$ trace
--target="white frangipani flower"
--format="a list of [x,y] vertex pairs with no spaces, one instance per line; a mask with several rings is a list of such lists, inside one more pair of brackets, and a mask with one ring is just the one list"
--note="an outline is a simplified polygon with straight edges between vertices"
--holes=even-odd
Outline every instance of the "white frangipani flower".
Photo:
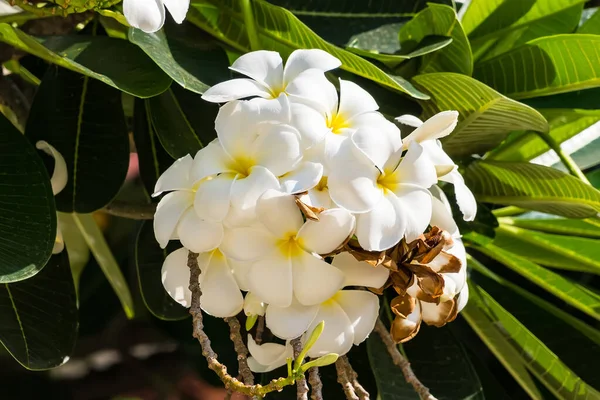
[[340,67],[341,63],[338,59],[323,50],[315,49],[308,50],[295,50],[289,57],[284,68],[281,56],[276,52],[263,50],[247,53],[238,58],[232,65],[230,69],[248,77],[229,80],[215,85],[206,91],[202,96],[204,100],[217,103],[257,96],[267,99],[276,99],[282,94],[295,96],[295,86],[302,86],[302,84],[294,85],[295,80],[307,70],[313,70],[322,76],[324,72]]
[[251,356],[247,358],[248,365],[253,372],[258,373],[262,373],[271,371],[286,364],[288,358],[293,358],[293,348],[288,340],[285,345],[274,343],[265,343],[261,345],[257,344],[250,334],[248,334],[248,349]]
[[[202,293],[200,300],[202,309],[209,314],[218,317],[229,317],[238,314],[243,308],[244,300],[227,259],[218,248],[209,252],[199,253],[197,260],[201,272],[199,282]],[[170,296],[184,307],[191,307],[191,293],[189,289],[190,270],[187,264],[189,250],[184,247],[175,251],[168,255],[163,264],[161,273],[163,286]]]
[[130,25],[143,31],[148,33],[155,32],[161,29],[165,21],[165,7],[169,11],[176,23],[181,24],[185,18],[189,8],[190,0],[123,0],[123,12],[125,17]]
[[255,315],[262,316],[265,314],[266,304],[263,302],[256,296],[249,291],[244,298],[244,304],[243,308],[246,316],[251,316]]
[[404,139],[404,149],[407,149],[411,142],[421,143],[427,155],[435,165],[439,180],[454,184],[456,199],[460,209],[463,214],[464,220],[471,221],[475,218],[477,207],[476,201],[472,193],[466,185],[462,176],[458,171],[458,167],[442,149],[442,145],[439,139],[449,135],[457,125],[459,112],[453,111],[445,111],[437,114],[424,122],[413,116],[409,115],[399,116],[396,120],[406,125],[416,127],[416,129]]
[[327,254],[333,251],[339,246],[354,232],[355,218],[345,210],[338,208],[330,209],[319,214],[319,221],[308,220],[304,222],[303,217],[295,202],[294,197],[274,190],[267,190],[257,202],[256,213],[261,225],[256,226],[235,228],[227,231],[223,241],[222,248],[225,254],[233,259],[244,261],[253,261],[247,273],[246,278],[250,291],[266,303],[282,307],[290,307],[295,296],[301,304],[308,305],[318,304],[329,298],[341,288],[345,278],[342,272],[324,261],[318,254]]
[[[191,156],[188,155],[179,159],[161,175],[155,186],[155,196],[167,191],[171,192],[164,196],[158,204],[154,218],[154,230],[156,239],[161,247],[165,248],[169,240],[179,239],[186,248],[198,253],[210,251],[218,247],[223,236],[223,227],[221,221],[209,220],[200,217],[194,208],[194,199],[198,196],[198,192],[201,185],[196,185],[194,180],[190,177],[194,161]],[[203,182],[207,184],[211,182]]]
[[[54,169],[50,180],[54,197],[58,194],[66,187],[68,180],[68,172],[65,160],[61,154],[51,145],[47,142],[41,140],[36,143],[36,148],[53,157],[54,161]],[[63,251],[65,246],[59,220],[57,217],[57,228],[55,242],[53,247],[52,254],[58,254]]]

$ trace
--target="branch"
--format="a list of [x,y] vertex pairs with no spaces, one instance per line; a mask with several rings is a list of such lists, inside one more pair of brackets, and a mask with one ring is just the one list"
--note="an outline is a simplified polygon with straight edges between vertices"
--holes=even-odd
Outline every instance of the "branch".
[[348,400],[359,400],[359,399],[355,392],[354,388],[346,372],[344,364],[341,357],[335,363],[338,379],[337,380],[341,385]]
[[370,400],[370,395],[362,386],[358,381],[358,375],[352,367],[347,356],[345,355],[341,357],[341,362],[345,370],[346,375],[353,386],[356,394],[360,400]]
[[156,204],[152,203],[148,204],[135,204],[118,201],[113,201],[104,208],[103,211],[111,215],[136,220],[151,220],[154,218],[154,214],[156,210]]
[[[303,375],[296,380],[297,387],[297,400],[308,400],[308,385],[305,377]],[[301,339],[297,338],[290,341],[293,348],[294,358],[295,360],[299,356],[302,350]]]
[[322,390],[323,386],[320,376],[319,372],[318,367],[313,367],[309,369],[309,381],[311,388],[311,400],[323,400]]
[[248,350],[242,339],[240,331],[240,323],[236,317],[225,318],[230,328],[230,338],[234,344],[234,348],[237,354],[239,374],[241,375],[246,385],[254,385],[254,377],[248,365],[247,360]]
[[258,316],[257,324],[254,341],[259,345],[262,343],[262,338],[265,326],[265,317],[263,316]]
[[430,394],[429,389],[421,383],[412,370],[409,362],[399,351],[396,344],[382,321],[378,319],[374,329],[381,337],[395,365],[401,368],[402,371],[407,382],[411,384],[422,400],[437,400],[434,396]]

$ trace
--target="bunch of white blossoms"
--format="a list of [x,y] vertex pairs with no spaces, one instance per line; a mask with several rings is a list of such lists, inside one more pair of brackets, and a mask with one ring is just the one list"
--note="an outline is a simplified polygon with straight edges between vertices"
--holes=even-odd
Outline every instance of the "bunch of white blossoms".
[[[346,354],[354,344],[362,343],[373,329],[379,313],[379,300],[376,293],[391,285],[413,299],[404,319],[416,322],[432,320],[437,308],[446,313],[449,300],[456,312],[466,301],[465,287],[465,258],[460,236],[437,185],[438,179],[454,184],[457,200],[466,220],[473,219],[477,205],[452,160],[443,152],[439,139],[451,133],[457,122],[457,112],[442,112],[423,123],[413,116],[398,117],[399,123],[416,127],[403,141],[397,125],[385,119],[373,97],[355,83],[339,79],[339,92],[324,73],[342,65],[338,59],[321,50],[294,50],[285,65],[277,52],[257,51],[243,55],[234,62],[230,69],[245,76],[215,85],[202,96],[206,101],[223,103],[215,122],[217,138],[195,155],[180,158],[158,179],[154,196],[168,192],[159,203],[154,220],[155,236],[163,249],[170,240],[180,240],[184,247],[167,256],[162,271],[163,286],[178,303],[190,307],[188,252],[197,253],[200,270],[201,306],[206,313],[218,317],[232,317],[243,310],[250,318],[264,314],[267,328],[283,341],[306,336],[324,320],[324,330],[307,355],[312,358],[329,353]],[[369,255],[398,254],[399,244],[422,243],[430,256],[426,266],[421,265],[423,250],[411,261],[402,261],[417,272],[402,290],[393,278],[400,265],[369,261]],[[284,364],[292,347],[271,343],[259,346],[249,337],[250,365],[254,371],[266,371]],[[432,240],[422,235],[432,224],[448,231],[443,249],[432,250]],[[439,276],[434,289],[418,268],[426,268]],[[449,252],[458,256],[460,267],[444,268]]]

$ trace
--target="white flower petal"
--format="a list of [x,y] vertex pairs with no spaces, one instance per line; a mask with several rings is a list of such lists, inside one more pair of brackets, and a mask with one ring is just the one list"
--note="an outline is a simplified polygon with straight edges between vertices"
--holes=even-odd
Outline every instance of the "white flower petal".
[[223,237],[223,228],[221,223],[203,220],[199,218],[193,208],[189,208],[180,219],[177,229],[177,235],[183,246],[196,253],[206,252],[213,250],[219,246]]
[[381,200],[383,196],[383,191],[377,186],[377,180],[379,176],[379,172],[375,166],[366,164],[356,160],[353,162],[345,159],[343,162],[338,162],[335,167],[330,173],[328,179],[329,194],[335,203],[351,212],[357,213],[366,212],[374,208]]
[[258,199],[256,210],[259,221],[276,237],[281,239],[296,235],[303,225],[303,219],[302,214],[295,202],[294,196],[274,190],[268,190]]
[[323,171],[323,164],[305,161],[301,163],[292,170],[279,178],[281,186],[281,190],[286,193],[295,194],[307,191],[313,188],[318,184],[322,177]]
[[274,125],[263,134],[258,137],[254,143],[252,150],[253,157],[257,165],[265,167],[276,176],[280,176],[292,170],[302,157],[300,146],[300,137],[296,129],[288,125]]
[[304,224],[299,231],[296,237],[302,247],[309,252],[320,254],[327,254],[332,252],[342,244],[351,236],[355,228],[355,217],[346,210],[339,208],[335,208],[320,212],[318,221],[308,220]]
[[429,140],[434,140],[442,138],[448,135],[453,131],[457,124],[459,115],[457,111],[443,111],[433,116],[423,123],[409,135],[404,140],[405,146],[408,146],[412,141],[419,143]]
[[395,118],[395,120],[404,125],[405,125],[417,128],[423,124],[423,121],[421,120],[417,117],[412,115],[406,114]]
[[335,206],[332,201],[330,196],[328,187],[320,188],[316,187],[309,190],[307,194],[301,197],[301,201],[310,206],[314,207],[327,209],[331,208]]
[[165,171],[160,176],[155,185],[153,197],[157,196],[166,191],[183,190],[189,190],[193,184],[189,180],[191,170],[194,162],[193,158],[189,154],[178,159]]
[[170,13],[176,23],[181,24],[184,20],[188,11],[190,2],[189,0],[163,0],[164,5]]
[[293,288],[292,283],[293,278],[292,271],[292,264],[288,252],[281,248],[277,248],[267,256],[253,263],[247,276],[250,290],[252,292],[267,304],[282,307],[288,307],[292,302],[292,292]]
[[263,98],[271,98],[271,94],[265,86],[251,79],[243,78],[238,78],[219,83],[209,88],[202,96],[203,100],[215,103],[224,103],[234,100],[257,96]]
[[244,291],[248,291],[249,289],[248,284],[248,280],[247,276],[251,266],[253,262],[247,261],[243,261],[235,260],[229,257],[228,258],[228,262],[232,270],[233,275],[236,280],[240,289]]
[[67,184],[68,180],[68,172],[67,168],[66,163],[62,155],[51,145],[45,141],[41,140],[36,142],[36,148],[40,150],[53,157],[54,161],[54,168],[51,179],[51,183],[53,194],[56,195],[62,191]]
[[230,68],[232,70],[247,76],[270,88],[272,93],[277,96],[276,92],[283,91],[283,62],[279,53],[272,51],[259,50],[244,54],[235,61]]
[[325,139],[326,136],[330,133],[330,129],[327,125],[327,118],[323,111],[320,111],[314,107],[301,103],[295,102],[291,104],[291,124],[297,128],[300,134],[303,148],[311,147]]
[[215,250],[207,266],[202,272],[203,277],[201,284],[202,295],[200,301],[202,309],[207,313],[216,317],[224,318],[233,316],[237,314],[242,310],[244,302],[243,296],[233,276],[230,268],[225,257],[219,250]]
[[338,114],[340,114],[345,120],[349,120],[356,116],[366,112],[375,111],[379,108],[374,98],[365,90],[355,83],[350,81],[340,79],[340,98]]
[[[391,164],[395,167],[400,158],[402,145],[400,136],[400,132],[396,126],[378,114],[371,113],[367,115],[379,116],[381,118],[374,118],[370,117],[369,119],[375,119],[374,123],[367,127],[362,127],[352,134],[351,139],[354,144],[369,160],[375,164],[380,171],[384,171],[386,164]],[[394,158],[392,162],[389,162],[390,158]],[[361,119],[362,116],[357,118]]]
[[194,160],[190,174],[190,183],[193,184],[207,177],[215,175],[219,173],[228,172],[236,172],[231,167],[232,161],[228,154],[226,153],[218,139],[215,139],[205,147],[199,150],[194,158]]
[[190,307],[191,303],[191,291],[189,290],[190,278],[190,270],[187,265],[188,255],[188,250],[184,248],[180,248],[167,256],[163,264],[161,271],[161,280],[164,287],[168,294],[178,303],[185,307]]
[[418,236],[422,234],[429,224],[431,220],[432,210],[432,198],[431,194],[428,190],[416,185],[403,184],[398,187],[395,193],[399,200],[406,219],[406,226],[405,237],[408,242],[415,240]]
[[308,253],[300,250],[297,254],[293,254],[292,260],[293,266],[293,283],[294,295],[301,304],[306,305],[313,305],[318,304],[332,297],[342,286],[345,278],[342,272],[321,259]]
[[441,178],[442,181],[445,181],[453,184],[455,189],[455,194],[457,203],[465,221],[473,221],[477,212],[477,203],[473,194],[466,185],[462,176],[457,170],[455,170]]
[[373,209],[366,213],[357,215],[357,224],[356,235],[360,244],[365,250],[374,251],[380,251],[390,248],[399,242],[403,237],[407,227],[406,213],[410,212],[403,208],[403,204],[393,192],[386,191],[382,199]]
[[259,197],[269,189],[274,189],[279,190],[280,187],[278,179],[267,169],[261,166],[254,166],[248,176],[244,178],[239,177],[233,185],[232,187],[231,196],[232,205],[238,208],[242,211],[250,210],[255,208]]
[[159,0],[124,0],[123,5],[123,13],[128,23],[133,27],[140,29],[145,32],[149,33],[159,31],[165,22],[165,11],[163,1]]
[[193,203],[193,193],[185,191],[176,191],[168,194],[162,198],[158,205],[155,213],[153,222],[155,235],[157,241],[162,248],[165,248],[167,244],[172,237],[180,218],[183,214]]
[[226,230],[220,248],[228,258],[241,261],[253,261],[269,254],[275,247],[277,239],[270,232],[263,228],[251,227],[240,227]]
[[[427,188],[437,183],[437,174],[434,165],[427,156],[422,146],[415,142],[411,142],[407,152],[390,179],[395,180],[396,183],[408,183],[418,185]],[[394,188],[389,186],[390,190],[394,190]]]
[[458,227],[452,216],[451,210],[447,207],[445,203],[437,197],[441,195],[445,196],[437,186],[433,186],[429,189],[432,194],[432,213],[430,223],[431,226],[436,226],[448,232],[453,236],[458,233]]
[[198,184],[194,199],[194,208],[197,215],[201,218],[210,221],[219,222],[223,221],[229,212],[231,189],[237,175],[230,173],[224,173],[215,177],[204,180]]
[[297,77],[300,73],[312,68],[313,68],[323,71],[328,71],[339,67],[341,64],[340,60],[325,51],[318,49],[298,49],[291,53],[286,62],[284,69],[284,82],[288,83]]
[[286,364],[288,358],[293,358],[293,350],[291,345],[289,342],[284,345],[273,343],[264,343],[260,345],[256,344],[256,343],[250,334],[248,334],[248,349],[251,355],[248,359],[248,365],[253,372],[268,372],[273,370]]
[[257,296],[250,292],[248,292],[244,299],[244,311],[246,316],[258,315],[262,316],[265,314],[266,304],[260,300]]
[[265,321],[267,326],[272,332],[276,336],[282,339],[293,339],[302,335],[310,325],[319,310],[319,305],[308,306],[304,306],[295,301],[289,307],[278,307],[270,304],[267,308]]
[[465,284],[462,290],[461,291],[457,301],[457,312],[460,312],[467,305],[469,296],[469,290],[468,285]]
[[382,265],[374,267],[366,262],[356,260],[356,258],[349,253],[344,252],[337,255],[333,258],[332,265],[342,271],[345,277],[344,286],[363,286],[375,288],[379,288],[383,286],[387,280],[389,275],[389,270]]
[[335,353],[341,356],[347,353],[352,347],[354,340],[354,335],[352,323],[344,311],[338,303],[334,301],[328,301],[321,305],[317,314],[307,331],[307,337],[321,321],[325,321],[324,329],[321,335],[307,354],[312,358],[316,358],[331,353]]
[[435,165],[438,177],[444,176],[450,172],[455,169],[455,165],[453,161],[444,151],[440,142],[436,140],[429,140],[421,143],[427,156],[431,161]]
[[354,344],[357,345],[364,341],[373,330],[379,314],[379,302],[378,297],[374,294],[366,291],[358,290],[346,290],[338,292],[333,298],[344,311],[351,322],[354,330]]
[[292,82],[288,83],[286,90],[292,102],[297,102],[305,104],[317,110],[326,118],[326,115],[333,115],[337,112],[338,104],[338,95],[335,87],[326,77],[322,71],[315,69],[309,69],[298,75]]

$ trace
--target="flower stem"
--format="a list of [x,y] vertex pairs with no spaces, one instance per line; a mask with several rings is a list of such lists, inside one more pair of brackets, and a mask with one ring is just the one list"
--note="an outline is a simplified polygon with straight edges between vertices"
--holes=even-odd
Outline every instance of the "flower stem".
[[241,6],[244,19],[244,22],[246,29],[250,46],[250,50],[260,50],[261,48],[258,33],[256,28],[256,24],[254,16],[252,4],[252,0],[241,0]]
[[543,141],[553,150],[554,150],[559,157],[561,161],[571,174],[581,180],[585,183],[589,185],[590,183],[583,172],[579,168],[573,159],[561,148],[560,144],[555,141],[547,132],[536,132]]

